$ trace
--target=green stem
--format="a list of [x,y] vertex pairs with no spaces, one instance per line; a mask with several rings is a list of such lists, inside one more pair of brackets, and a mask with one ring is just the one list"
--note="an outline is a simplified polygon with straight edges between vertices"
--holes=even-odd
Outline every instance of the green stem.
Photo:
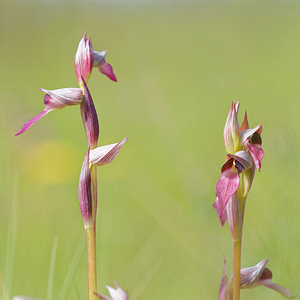
[[241,258],[241,249],[242,235],[243,221],[242,223],[241,209],[243,212],[244,206],[239,204],[241,204],[238,193],[235,193],[229,203],[227,203],[231,205],[230,210],[232,214],[232,218],[231,221],[233,225],[233,244],[234,242],[233,249],[233,273],[232,290],[233,300],[240,300],[240,280]]
[[241,241],[234,241],[234,248],[233,271],[233,300],[239,300],[240,298],[240,279],[241,259]]
[[96,257],[96,224],[97,202],[97,171],[96,167],[91,167],[91,183],[92,205],[92,215],[89,224],[85,224],[86,239],[87,245],[87,249],[88,271],[88,290],[89,300],[96,300],[97,298],[95,294],[97,291],[97,280]]
[[97,290],[97,285],[96,264],[96,237],[95,226],[90,226],[92,227],[85,227],[86,238],[87,248],[88,271],[88,290],[89,300],[97,300],[95,293]]

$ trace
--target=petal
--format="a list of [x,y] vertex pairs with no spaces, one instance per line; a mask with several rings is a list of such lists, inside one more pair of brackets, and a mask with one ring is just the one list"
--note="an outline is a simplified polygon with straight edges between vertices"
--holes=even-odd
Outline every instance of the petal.
[[283,296],[287,298],[291,299],[296,297],[296,295],[293,295],[291,291],[289,289],[285,288],[278,284],[271,282],[271,279],[267,279],[262,281],[262,285],[266,287],[274,290],[281,294]]
[[[227,219],[227,214],[226,209],[219,219],[222,227],[223,226],[224,226],[225,223]],[[217,196],[216,195],[216,200],[214,204],[213,205],[213,206],[219,215],[219,201]]]
[[88,40],[86,37],[86,32],[85,32],[83,37],[80,41],[78,47],[75,57],[75,70],[77,79],[79,83],[80,87],[83,87],[82,76],[84,80],[86,82],[87,82],[89,78],[92,71],[93,65],[93,51],[91,41],[89,36]]
[[228,220],[228,222],[232,236],[234,241],[240,238],[242,229],[242,224],[240,208],[237,192],[235,192],[229,199],[227,204],[226,207],[226,213]]
[[243,130],[240,134],[240,143],[241,145],[245,144],[246,140],[256,132],[260,135],[261,135],[262,131],[262,125],[259,125],[254,128],[252,129],[247,129]]
[[228,114],[224,129],[224,133],[223,134],[224,138],[224,142],[227,153],[232,153],[236,152],[237,148],[239,145],[239,141],[240,137],[238,120],[237,116],[238,104],[236,107],[233,102],[232,104]]
[[249,125],[247,117],[247,113],[245,110],[245,113],[244,118],[240,127],[240,130],[241,132],[247,129],[249,129]]
[[98,67],[102,65],[105,61],[107,51],[106,50],[99,52],[97,51],[93,51],[93,67]]
[[262,149],[260,144],[251,144],[248,139],[246,142],[246,146],[247,145],[249,152],[250,152],[254,163],[258,171],[260,171],[261,167],[261,163],[264,156],[264,152]]
[[96,292],[95,293],[95,294],[99,299],[104,300],[112,300],[107,296],[103,295]]
[[118,143],[108,145],[99,147],[92,150],[91,149],[90,156],[90,162],[92,165],[101,166],[111,163],[116,157],[128,138],[127,136],[126,138],[121,141]]
[[44,110],[34,117],[26,122],[23,126],[19,131],[19,132],[15,134],[15,136],[19,135],[23,133],[29,129],[32,125],[43,117],[48,113],[54,109],[50,109],[46,108]]
[[224,267],[221,281],[219,293],[219,300],[230,300],[230,286],[226,272],[226,260],[224,256]]
[[117,80],[115,74],[114,74],[112,66],[108,63],[104,62],[99,68],[99,71],[113,81],[117,82]]
[[32,298],[34,297],[21,296],[17,295],[19,296],[14,296],[12,300],[40,300],[42,299]]
[[256,286],[256,284],[259,280],[262,275],[269,260],[270,259],[265,259],[263,260],[254,266],[241,269],[240,274],[240,285],[241,289],[251,288]]
[[96,147],[97,145],[99,134],[99,124],[97,114],[91,95],[87,86],[84,79],[82,77],[82,82],[84,90],[84,99],[81,105],[81,114],[89,146],[92,149]]
[[[236,167],[239,171],[240,172],[245,171],[243,170],[248,170],[252,165],[252,159],[250,155],[245,151],[239,151],[234,154],[228,154],[227,156],[234,159],[235,160]],[[243,168],[241,170],[239,167],[239,165]],[[237,161],[239,164],[240,165],[236,164]]]
[[44,103],[50,107],[54,109],[60,109],[66,106],[78,105],[79,104],[83,101],[83,95],[81,89],[77,88],[65,88],[53,90],[48,90],[41,88],[40,90],[47,94],[45,95],[44,99]]
[[89,166],[89,154],[90,150],[89,148],[84,159],[80,175],[78,190],[79,204],[84,223],[84,224],[88,224],[88,223],[92,217],[92,206],[91,185],[91,178]]
[[231,165],[233,166],[229,169],[224,170],[221,177],[218,181],[217,183],[216,190],[218,202],[218,210],[220,222],[222,220],[225,209],[229,199],[237,190],[239,186],[239,181],[240,183],[238,172],[234,165]]

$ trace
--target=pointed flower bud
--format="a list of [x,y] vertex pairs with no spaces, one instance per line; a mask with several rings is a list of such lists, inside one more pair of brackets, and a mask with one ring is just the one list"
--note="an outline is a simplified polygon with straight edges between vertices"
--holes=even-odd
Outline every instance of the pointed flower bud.
[[217,183],[216,190],[216,201],[213,206],[217,211],[222,225],[224,225],[224,219],[223,215],[225,211],[227,203],[232,195],[236,192],[238,188],[240,183],[240,179],[239,174],[248,169],[252,166],[252,161],[251,157],[246,151],[240,151],[235,153],[235,155],[231,154],[228,154],[228,159],[226,163],[222,167],[222,173],[221,177]]
[[239,126],[237,114],[239,105],[239,101],[236,106],[233,102],[232,104],[228,114],[224,129],[224,140],[225,146],[227,153],[232,153],[232,154],[240,150],[239,147],[240,136],[239,135]]
[[241,289],[247,289],[254,288],[260,286],[264,286],[271,289],[275,290],[283,296],[290,299],[295,298],[291,291],[275,283],[271,282],[272,277],[272,273],[266,266],[269,260],[270,259],[264,259],[256,265],[252,267],[241,269],[240,276],[240,285]]
[[111,80],[116,82],[117,80],[115,74],[114,74],[112,66],[108,63],[105,60],[106,55],[107,51],[105,50],[100,52],[94,51],[93,54],[93,60],[94,58],[93,66],[98,68],[101,73],[107,76]]
[[90,38],[86,38],[86,32],[85,32],[83,37],[80,41],[78,47],[75,57],[75,69],[76,75],[80,88],[83,88],[83,84],[82,79],[83,78],[85,82],[87,82],[91,74],[93,66],[93,50]]
[[82,91],[78,88],[65,88],[53,90],[40,89],[47,94],[44,97],[44,101],[45,107],[43,111],[25,123],[18,133],[15,135],[19,135],[29,129],[32,125],[51,111],[64,108],[66,106],[71,106],[79,104],[83,101],[83,95]]
[[226,260],[224,256],[224,267],[221,281],[219,293],[219,300],[230,300],[231,298],[231,293],[230,286],[226,272]]
[[100,293],[95,293],[98,298],[104,300],[129,300],[129,298],[128,293],[127,293],[115,282],[116,289],[109,287],[111,286],[106,286],[106,287],[108,290],[111,297],[111,298],[108,297],[104,295],[98,294]]
[[85,225],[88,224],[92,217],[92,206],[91,185],[91,178],[89,166],[89,154],[90,150],[89,148],[84,159],[80,175],[78,190],[79,204],[83,220]]
[[103,166],[110,163],[114,160],[125,143],[127,141],[128,137],[127,137],[118,143],[113,144],[99,147],[92,150],[91,149],[90,156],[90,163],[93,165],[99,166]]
[[81,105],[81,114],[89,146],[93,150],[97,145],[99,134],[99,126],[97,114],[91,95],[87,86],[84,79],[82,78],[83,87],[84,93],[84,99]]

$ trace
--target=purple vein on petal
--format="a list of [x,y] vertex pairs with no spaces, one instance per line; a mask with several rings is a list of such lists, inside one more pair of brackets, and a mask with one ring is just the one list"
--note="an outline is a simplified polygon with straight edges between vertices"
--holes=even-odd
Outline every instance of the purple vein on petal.
[[14,135],[17,136],[23,133],[28,130],[31,126],[43,117],[48,113],[54,109],[48,109],[46,108],[43,110],[37,115],[31,119],[27,121],[19,131],[19,132]]

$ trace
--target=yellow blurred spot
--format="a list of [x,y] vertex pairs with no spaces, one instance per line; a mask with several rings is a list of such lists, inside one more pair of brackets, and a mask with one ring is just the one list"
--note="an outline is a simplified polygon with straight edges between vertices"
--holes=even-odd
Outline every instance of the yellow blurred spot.
[[30,178],[36,182],[44,184],[57,184],[66,182],[75,177],[79,177],[80,170],[82,162],[76,146],[68,142],[55,140],[57,141],[48,141],[36,144],[25,150],[22,163],[24,167],[24,171]]

